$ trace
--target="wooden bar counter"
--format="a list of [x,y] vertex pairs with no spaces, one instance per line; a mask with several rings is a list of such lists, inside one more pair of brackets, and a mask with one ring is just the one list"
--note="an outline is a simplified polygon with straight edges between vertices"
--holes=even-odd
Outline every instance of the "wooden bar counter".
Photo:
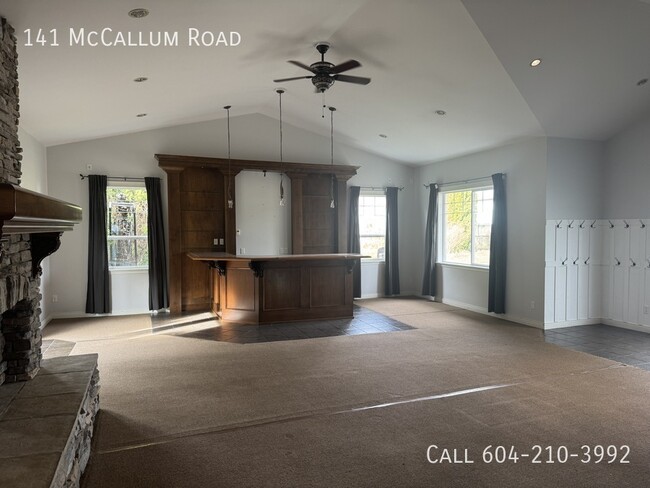
[[213,292],[213,310],[222,320],[245,324],[264,324],[280,322],[343,318],[353,317],[353,290],[352,269],[359,264],[360,254],[304,254],[273,256],[239,256],[217,252],[189,252],[188,257],[193,260],[206,262],[212,268]]

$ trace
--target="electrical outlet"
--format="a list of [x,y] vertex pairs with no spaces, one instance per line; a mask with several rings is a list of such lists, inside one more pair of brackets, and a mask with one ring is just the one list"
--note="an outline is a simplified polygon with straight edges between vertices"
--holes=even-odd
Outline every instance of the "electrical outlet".
[[219,241],[219,245],[224,245],[224,238],[220,238]]
[[53,303],[57,303],[58,301],[58,295],[54,294],[52,296],[52,301]]
[[88,171],[92,171],[93,167],[92,164],[88,164],[87,163],[86,168]]
[[240,247],[239,249],[239,253],[241,254],[245,254],[245,249],[244,247]]
[[236,229],[236,235],[241,235],[241,231],[240,229]]
[[219,240],[218,238],[214,238],[213,241],[213,245],[215,246],[219,245]]
[[647,315],[649,312],[648,306],[646,304],[643,309],[644,310],[644,314]]
[[533,310],[535,309],[535,302],[536,301],[532,300],[530,302],[530,309]]

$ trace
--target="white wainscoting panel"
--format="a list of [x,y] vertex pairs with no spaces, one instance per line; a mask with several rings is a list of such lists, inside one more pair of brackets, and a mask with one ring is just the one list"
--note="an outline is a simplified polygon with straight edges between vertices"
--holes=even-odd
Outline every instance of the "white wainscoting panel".
[[601,320],[610,322],[650,327],[650,238],[647,227],[650,219],[584,220],[562,220],[550,220],[546,222],[545,291],[545,323],[548,327],[570,325]]

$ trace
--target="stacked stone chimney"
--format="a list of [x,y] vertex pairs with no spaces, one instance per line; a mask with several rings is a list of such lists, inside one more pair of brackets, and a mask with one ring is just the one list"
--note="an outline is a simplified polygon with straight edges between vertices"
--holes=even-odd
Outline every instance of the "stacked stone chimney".
[[[0,383],[20,381],[33,378],[39,369],[41,357],[40,304],[41,296],[39,292],[40,276],[32,277],[32,261],[30,235],[20,235],[2,236],[0,243],[0,314],[2,318],[0,325]],[[13,29],[3,17],[0,22],[0,183],[20,184],[22,151],[18,137],[19,101],[16,42]]]

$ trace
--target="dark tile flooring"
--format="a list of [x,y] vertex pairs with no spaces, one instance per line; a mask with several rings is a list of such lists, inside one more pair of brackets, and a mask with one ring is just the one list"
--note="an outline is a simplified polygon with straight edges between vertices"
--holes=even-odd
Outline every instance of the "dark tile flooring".
[[211,328],[185,333],[179,332],[174,335],[199,339],[242,344],[295,340],[325,337],[393,332],[409,330],[414,328],[391,318],[370,310],[355,305],[353,319],[323,320],[308,322],[281,323],[257,326],[251,325],[223,324]]
[[588,325],[545,331],[544,333],[545,341],[574,350],[583,352],[640,368],[650,371],[650,334],[604,325]]

